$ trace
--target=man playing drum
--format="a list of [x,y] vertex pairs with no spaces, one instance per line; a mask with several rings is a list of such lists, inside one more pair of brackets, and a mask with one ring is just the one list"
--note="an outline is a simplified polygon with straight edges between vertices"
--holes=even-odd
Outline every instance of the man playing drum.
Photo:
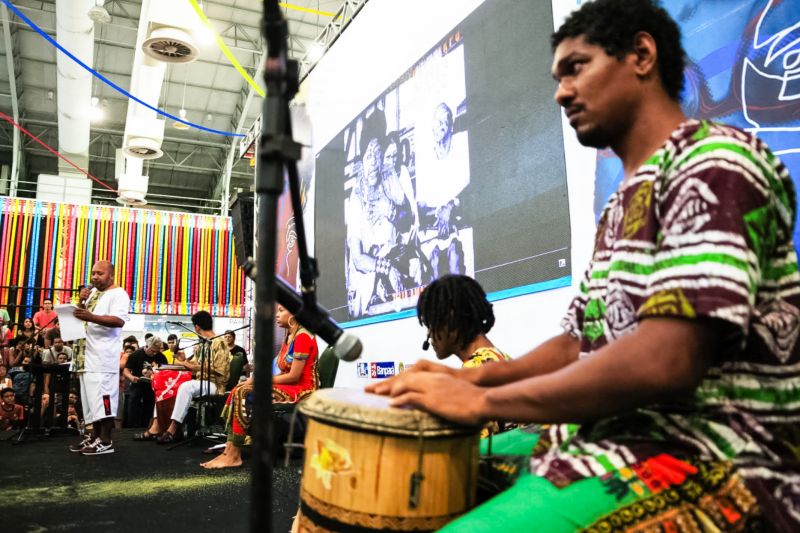
[[555,424],[539,438],[527,471],[513,486],[444,529],[455,531],[537,530],[541,531],[692,530],[800,530],[797,450],[800,445],[796,424],[800,414],[800,349],[797,342],[800,319],[800,278],[792,235],[796,208],[793,185],[784,166],[763,143],[744,131],[706,121],[687,120],[679,106],[685,62],[678,26],[653,0],[595,0],[575,11],[552,37],[556,97],[582,145],[612,148],[622,161],[626,176],[607,204],[598,225],[593,256],[582,284],[562,323],[566,331],[511,362],[457,370],[422,361],[410,371],[370,388],[393,397],[392,404],[419,407],[453,421],[478,424],[493,418]]

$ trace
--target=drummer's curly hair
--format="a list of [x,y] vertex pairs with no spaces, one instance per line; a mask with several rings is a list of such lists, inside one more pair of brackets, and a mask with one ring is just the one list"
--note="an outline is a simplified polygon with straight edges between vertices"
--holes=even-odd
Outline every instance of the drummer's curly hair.
[[582,5],[578,10],[572,12],[559,29],[551,35],[551,46],[554,51],[563,40],[583,36],[589,44],[594,44],[604,48],[607,54],[621,59],[628,53],[633,52],[634,40],[638,32],[645,32],[651,35],[656,42],[658,57],[658,69],[663,87],[670,98],[678,102],[684,86],[684,70],[686,63],[686,55],[681,43],[680,27],[660,4],[659,0],[597,0]]
[[457,333],[456,342],[462,349],[467,347],[478,335],[488,333],[494,325],[495,320],[492,304],[488,302],[485,292],[478,282],[468,276],[460,275],[445,275],[431,282],[420,295],[417,304],[417,312],[419,323],[432,331],[453,331]]

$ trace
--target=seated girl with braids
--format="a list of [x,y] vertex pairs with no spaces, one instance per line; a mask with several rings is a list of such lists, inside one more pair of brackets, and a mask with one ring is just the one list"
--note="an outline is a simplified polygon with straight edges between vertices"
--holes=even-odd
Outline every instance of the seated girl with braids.
[[[278,304],[276,312],[276,324],[285,329],[286,334],[276,361],[273,378],[272,403],[296,403],[318,388],[317,362],[318,349],[315,337],[299,325],[293,315]],[[201,464],[205,469],[217,469],[242,466],[241,449],[244,445],[251,419],[250,413],[254,380],[253,373],[247,380],[238,385],[231,391],[221,416],[226,422],[227,441],[223,452],[212,460]]]
[[492,308],[480,284],[472,278],[462,275],[445,275],[435,280],[426,287],[420,295],[417,304],[417,312],[419,323],[428,328],[428,338],[422,346],[425,351],[430,344],[434,348],[437,358],[442,360],[454,354],[461,359],[464,367],[477,367],[489,362],[510,360],[509,356],[495,347],[486,335],[494,325],[495,319]]
[[[511,360],[509,356],[494,346],[486,335],[494,325],[495,320],[492,304],[488,302],[485,292],[477,281],[465,275],[452,275],[448,274],[436,279],[425,288],[418,298],[417,311],[419,323],[428,328],[428,337],[423,345],[424,350],[432,345],[438,359],[442,360],[454,355],[461,359],[465,368],[474,368],[489,363]],[[501,427],[498,422],[487,423],[481,433],[482,438],[500,431]]]

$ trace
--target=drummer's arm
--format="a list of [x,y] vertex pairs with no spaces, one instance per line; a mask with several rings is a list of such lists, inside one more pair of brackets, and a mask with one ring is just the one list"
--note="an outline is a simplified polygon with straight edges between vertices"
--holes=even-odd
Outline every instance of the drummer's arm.
[[[492,387],[504,385],[532,377],[557,371],[577,361],[580,347],[580,342],[573,336],[564,333],[548,340],[521,357],[506,362],[487,364],[477,367],[466,367],[458,369],[426,360],[422,360],[415,364],[410,374],[417,372],[426,372],[445,373],[483,387]],[[390,379],[368,385],[365,390],[381,394],[388,394],[396,380],[408,379],[401,374]]]
[[295,355],[295,359],[292,361],[289,372],[279,375],[273,376],[273,384],[294,384],[299,382],[304,367],[307,359],[298,359]]
[[706,373],[718,348],[719,332],[714,323],[664,318],[653,318],[642,321],[635,331],[622,337],[575,363],[555,372],[522,380],[499,387],[479,389],[474,393],[479,419],[498,419],[545,422],[585,422],[661,401],[672,401],[694,391]]
[[565,332],[546,341],[523,356],[501,364],[488,364],[472,369],[464,369],[469,380],[478,385],[485,386],[498,386],[528,378],[554,372],[568,366],[578,360],[581,341]]

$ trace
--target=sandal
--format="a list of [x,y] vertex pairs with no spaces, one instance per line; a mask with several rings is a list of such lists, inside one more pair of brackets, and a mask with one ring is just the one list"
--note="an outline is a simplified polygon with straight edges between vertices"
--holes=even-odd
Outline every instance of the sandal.
[[163,432],[157,439],[157,444],[168,444],[177,441],[176,435],[167,431]]
[[143,432],[134,434],[133,439],[135,441],[153,441],[158,439],[159,437],[158,435],[150,433],[147,430]]

